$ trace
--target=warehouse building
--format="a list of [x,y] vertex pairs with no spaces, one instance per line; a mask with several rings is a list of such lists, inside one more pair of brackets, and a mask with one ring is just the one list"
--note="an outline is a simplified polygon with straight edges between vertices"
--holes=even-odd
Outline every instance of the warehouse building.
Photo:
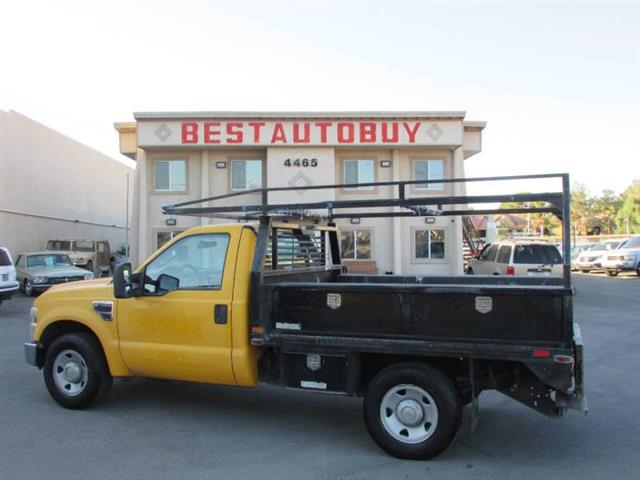
[[15,259],[18,253],[45,249],[48,239],[73,239],[108,240],[112,250],[127,242],[127,206],[128,196],[127,183],[133,184],[134,169],[27,117],[15,111],[0,111],[0,245],[8,247]]
[[[190,227],[215,221],[205,218],[163,216],[162,205],[263,187],[272,187],[379,182],[397,180],[433,180],[464,177],[466,159],[481,151],[483,122],[466,121],[463,112],[175,112],[134,113],[135,122],[114,123],[120,137],[120,152],[137,161],[132,230],[132,257],[139,262],[177,234]],[[354,219],[340,220],[342,255],[350,271],[404,274],[462,273],[462,221],[456,217]],[[270,202],[291,203],[337,199],[369,199],[394,196],[393,187],[358,187],[300,192],[279,192],[270,196]],[[439,196],[465,193],[464,185],[452,183],[430,183],[411,187],[406,196]],[[261,202],[258,193],[239,197],[249,205]]]

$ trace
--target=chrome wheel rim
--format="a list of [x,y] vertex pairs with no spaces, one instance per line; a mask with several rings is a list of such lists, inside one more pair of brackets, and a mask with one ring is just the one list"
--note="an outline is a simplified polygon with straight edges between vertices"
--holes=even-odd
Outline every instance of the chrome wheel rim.
[[60,352],[56,357],[53,364],[53,376],[56,386],[61,393],[68,396],[76,396],[80,394],[85,390],[88,379],[88,368],[84,359],[79,353],[74,350],[68,349]]
[[25,283],[25,293],[29,296],[31,296],[33,292],[33,288],[31,282],[27,280]]
[[406,444],[416,444],[424,441],[431,437],[437,428],[438,420],[438,408],[432,396],[421,387],[410,384],[403,384],[392,387],[384,396],[380,405],[380,417],[382,426],[394,439]]

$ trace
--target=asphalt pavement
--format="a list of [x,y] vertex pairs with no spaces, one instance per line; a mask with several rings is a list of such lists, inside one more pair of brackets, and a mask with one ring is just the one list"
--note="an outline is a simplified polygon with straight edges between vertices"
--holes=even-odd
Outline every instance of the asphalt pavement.
[[143,379],[116,381],[109,396],[97,406],[87,411],[69,411],[58,406],[47,393],[40,371],[24,362],[22,343],[28,339],[28,316],[32,299],[19,295],[0,307],[0,480],[39,479],[253,479],[392,479],[423,478],[515,480],[552,478],[575,479],[640,479],[640,278],[629,274],[613,278],[578,274],[573,277],[576,290],[574,317],[581,324],[586,356],[586,389],[590,412],[586,416],[573,410],[561,419],[549,419],[497,393],[485,391],[480,397],[480,421],[476,433],[470,436],[468,410],[461,431],[447,451],[432,461],[405,461],[392,458],[380,450],[368,436],[362,418],[362,402],[358,399],[285,390],[267,386],[244,389]]

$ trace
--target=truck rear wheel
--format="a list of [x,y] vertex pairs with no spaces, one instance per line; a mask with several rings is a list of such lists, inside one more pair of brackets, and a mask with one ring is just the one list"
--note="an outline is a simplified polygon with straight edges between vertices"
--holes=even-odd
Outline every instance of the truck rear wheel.
[[447,448],[455,436],[461,423],[462,409],[458,392],[453,382],[440,371],[430,366],[417,363],[402,363],[388,367],[378,374],[369,384],[364,402],[364,416],[367,429],[374,440],[381,448],[394,457],[409,459],[428,459],[436,456]]
[[104,396],[110,389],[113,381],[103,356],[101,348],[97,340],[91,335],[85,332],[78,332],[63,335],[57,338],[49,347],[46,352],[43,372],[45,383],[49,392],[56,402],[65,408],[74,409],[84,409]]

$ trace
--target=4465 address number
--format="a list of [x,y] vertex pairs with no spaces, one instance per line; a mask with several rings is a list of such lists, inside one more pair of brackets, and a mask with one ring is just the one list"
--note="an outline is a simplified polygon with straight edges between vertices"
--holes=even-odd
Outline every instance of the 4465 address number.
[[317,167],[318,162],[317,158],[298,158],[294,159],[288,158],[284,160],[284,166],[289,167]]

